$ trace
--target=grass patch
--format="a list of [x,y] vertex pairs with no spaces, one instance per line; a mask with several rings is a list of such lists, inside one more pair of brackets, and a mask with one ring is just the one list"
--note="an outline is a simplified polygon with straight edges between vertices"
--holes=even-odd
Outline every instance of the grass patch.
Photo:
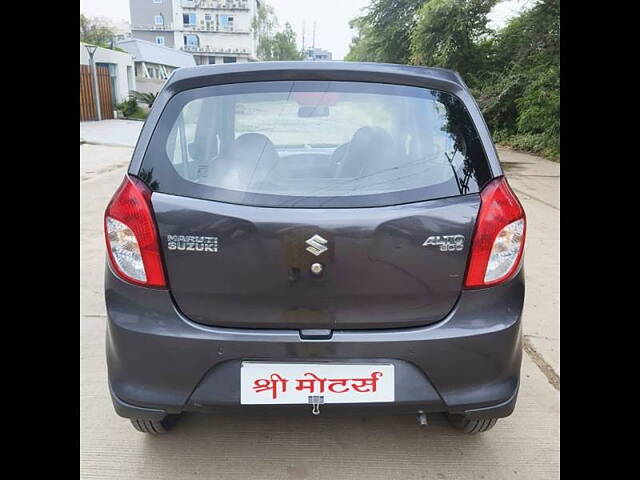
[[138,107],[136,110],[127,116],[124,117],[128,119],[141,120],[145,120],[147,117],[149,113],[147,110],[143,110],[142,108]]
[[529,133],[523,134],[509,134],[502,132],[496,132],[494,135],[494,141],[499,144],[510,148],[514,150],[535,154],[556,162],[560,162],[560,151],[559,138],[554,138],[544,134],[533,134]]

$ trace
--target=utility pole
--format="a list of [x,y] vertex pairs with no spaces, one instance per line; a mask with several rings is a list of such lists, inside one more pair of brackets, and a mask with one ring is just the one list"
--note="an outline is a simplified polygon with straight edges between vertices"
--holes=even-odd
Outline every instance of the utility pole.
[[98,121],[102,120],[101,116],[100,101],[98,84],[96,67],[94,59],[94,55],[97,48],[97,46],[93,45],[85,45],[89,55],[89,60],[91,72],[95,102],[96,116]]

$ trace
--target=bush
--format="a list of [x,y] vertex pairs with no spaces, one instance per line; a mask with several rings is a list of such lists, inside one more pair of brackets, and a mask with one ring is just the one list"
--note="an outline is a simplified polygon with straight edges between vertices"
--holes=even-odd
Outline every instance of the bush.
[[139,107],[138,108],[133,114],[129,115],[128,119],[132,119],[143,120],[147,118],[149,112]]
[[129,97],[129,98],[121,103],[116,105],[116,110],[122,112],[125,118],[138,119],[144,119],[147,117],[148,113],[141,108],[138,104],[138,102],[134,95]]
[[551,160],[560,161],[560,137],[543,133],[533,134],[534,133],[516,134],[510,134],[505,131],[498,131],[493,134],[494,141],[499,144],[516,150],[538,154]]
[[125,117],[127,117],[135,113],[139,108],[138,103],[135,97],[131,96],[124,101],[116,105],[116,110],[121,111]]
[[522,96],[516,100],[518,111],[517,128],[519,133],[547,134],[551,136],[560,136],[560,80],[559,69],[553,66],[544,70],[530,83],[525,88]]
[[136,91],[132,91],[131,94],[133,98],[134,98],[141,103],[145,104],[150,108],[151,108],[154,102],[157,97],[157,94],[151,93],[144,93]]

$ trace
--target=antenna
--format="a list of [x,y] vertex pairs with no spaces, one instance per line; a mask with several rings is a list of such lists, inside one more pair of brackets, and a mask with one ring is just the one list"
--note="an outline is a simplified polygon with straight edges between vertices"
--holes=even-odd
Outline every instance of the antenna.
[[303,20],[302,31],[302,51],[304,56],[306,57],[305,46],[305,23]]
[[316,26],[316,22],[314,19],[313,28],[312,46],[313,49],[315,49],[315,36]]

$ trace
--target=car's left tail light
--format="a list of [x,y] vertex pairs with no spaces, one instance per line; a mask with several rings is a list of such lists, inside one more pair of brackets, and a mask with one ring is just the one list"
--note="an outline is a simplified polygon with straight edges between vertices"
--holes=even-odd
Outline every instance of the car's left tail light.
[[150,200],[151,192],[141,180],[127,175],[109,203],[105,212],[104,225],[107,249],[111,266],[115,273],[126,281],[140,285],[162,288],[167,287],[160,250],[159,238],[153,217]]

